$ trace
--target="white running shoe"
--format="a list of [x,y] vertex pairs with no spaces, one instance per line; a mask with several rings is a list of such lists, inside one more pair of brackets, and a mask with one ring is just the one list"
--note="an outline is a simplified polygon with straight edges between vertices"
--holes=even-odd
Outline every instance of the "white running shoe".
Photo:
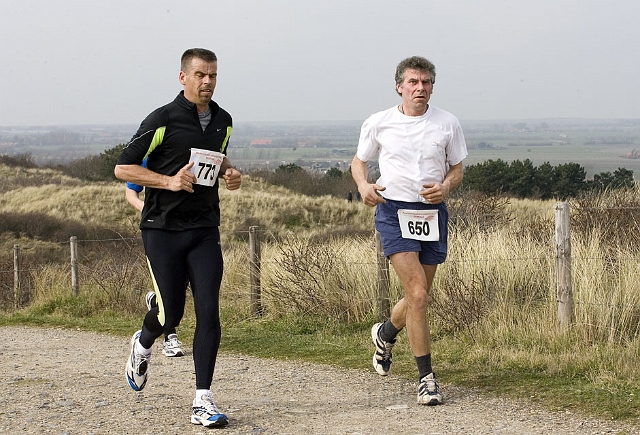
[[[162,355],[169,357],[179,357],[184,356],[184,352],[182,349],[182,343],[178,339],[177,334],[174,333],[167,336],[163,342]],[[151,291],[146,294],[145,299],[146,305],[149,311],[150,310],[157,307],[157,301],[155,292]]]
[[166,340],[163,341],[163,345],[162,354],[168,357],[179,357],[184,356],[184,352],[182,349],[182,343],[178,339],[177,334],[169,334]]
[[209,393],[202,396],[198,403],[194,398],[193,405],[193,409],[191,419],[191,423],[196,424],[200,424],[206,427],[222,427],[228,425],[228,419],[226,415],[220,412],[215,404],[212,393]]
[[153,308],[157,306],[156,297],[155,291],[151,291],[146,294],[145,299],[146,305],[149,311]]
[[396,342],[395,340],[388,342],[383,341],[379,336],[379,331],[383,324],[381,323],[375,323],[371,330],[371,337],[376,349],[373,356],[373,366],[377,373],[383,376],[385,376],[389,374],[392,362],[392,349]]
[[151,355],[145,356],[137,352],[136,351],[136,344],[139,340],[141,329],[135,333],[131,339],[131,352],[126,364],[125,369],[126,376],[128,383],[133,390],[140,391],[145,387],[147,381],[148,371],[148,365]]
[[442,397],[440,393],[439,386],[436,379],[434,374],[430,373],[421,379],[418,387],[417,401],[419,404],[430,405],[438,405],[442,403]]

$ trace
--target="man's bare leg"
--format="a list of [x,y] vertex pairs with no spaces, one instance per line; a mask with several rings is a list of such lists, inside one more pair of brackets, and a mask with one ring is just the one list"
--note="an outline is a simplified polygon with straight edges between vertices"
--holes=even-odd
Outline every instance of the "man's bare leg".
[[436,272],[437,265],[424,265],[420,264],[417,253],[408,252],[394,254],[390,256],[391,263],[404,289],[404,296],[392,309],[390,320],[394,327],[401,329],[406,326],[410,345],[414,356],[422,356],[430,353],[431,347],[430,327],[427,318],[428,295]]

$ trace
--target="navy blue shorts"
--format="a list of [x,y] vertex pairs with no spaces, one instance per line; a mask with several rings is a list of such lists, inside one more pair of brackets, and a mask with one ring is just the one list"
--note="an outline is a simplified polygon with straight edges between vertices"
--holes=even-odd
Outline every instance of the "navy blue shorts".
[[[418,252],[420,263],[426,265],[435,265],[443,263],[447,257],[448,219],[448,211],[445,203],[432,204],[397,201],[386,199],[386,203],[377,204],[375,215],[375,228],[379,232],[384,255],[388,257],[398,252]],[[420,210],[438,210],[438,224],[440,231],[440,237],[438,241],[422,241],[403,238],[397,214],[399,209]]]

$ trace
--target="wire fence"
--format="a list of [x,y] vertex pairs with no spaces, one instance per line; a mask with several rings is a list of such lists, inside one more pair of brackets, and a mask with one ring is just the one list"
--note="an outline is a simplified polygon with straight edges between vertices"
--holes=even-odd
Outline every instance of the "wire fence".
[[[1,309],[18,308],[27,305],[32,298],[35,285],[34,278],[48,267],[53,267],[69,276],[69,286],[77,296],[85,285],[97,286],[106,292],[122,294],[134,288],[141,292],[150,287],[145,257],[141,237],[129,237],[90,239],[78,239],[72,236],[69,241],[58,242],[57,260],[44,263],[37,263],[37,255],[30,255],[28,261],[23,261],[19,245],[14,245],[13,266],[0,269],[0,281],[3,295],[0,299]],[[487,256],[471,258],[451,256],[447,259],[447,264],[454,268],[472,267],[481,270],[491,264],[497,264],[503,267],[521,268],[520,264],[539,263],[550,269],[554,268],[558,307],[558,316],[560,323],[567,324],[573,322],[576,306],[599,305],[640,310],[639,305],[612,301],[574,300],[572,285],[572,262],[594,260],[601,261],[604,256],[624,256],[624,252],[613,253],[609,252],[600,256],[574,257],[571,251],[568,203],[559,203],[556,207],[556,253],[550,248],[547,255],[540,255],[539,251],[529,256]],[[263,313],[262,298],[262,274],[265,267],[280,268],[282,259],[265,256],[262,244],[276,245],[284,242],[268,229],[252,227],[247,231],[238,231],[233,234],[237,240],[246,240],[244,257],[239,263],[248,279],[243,280],[244,287],[235,287],[234,291],[249,302],[251,316],[259,316]],[[379,317],[389,316],[391,276],[392,267],[382,253],[379,243],[375,243],[377,254],[349,260],[349,265],[376,269],[375,289],[376,311]],[[626,210],[639,213],[640,207],[582,207],[586,211],[595,212]]]

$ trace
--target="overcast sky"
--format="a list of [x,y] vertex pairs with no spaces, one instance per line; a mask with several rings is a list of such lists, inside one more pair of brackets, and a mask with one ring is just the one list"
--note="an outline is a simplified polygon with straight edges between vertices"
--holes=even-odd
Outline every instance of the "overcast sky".
[[429,58],[436,66],[437,78],[431,103],[454,114],[462,120],[564,118],[640,118],[640,0],[445,0],[240,0],[184,2],[173,0],[3,0],[0,4],[0,126],[103,124],[138,124],[151,110],[172,100],[182,88],[178,80],[180,55],[189,47],[206,47],[218,54],[218,84],[213,98],[233,115],[234,122],[360,120],[400,102],[394,90],[394,68],[401,59],[415,54]]

